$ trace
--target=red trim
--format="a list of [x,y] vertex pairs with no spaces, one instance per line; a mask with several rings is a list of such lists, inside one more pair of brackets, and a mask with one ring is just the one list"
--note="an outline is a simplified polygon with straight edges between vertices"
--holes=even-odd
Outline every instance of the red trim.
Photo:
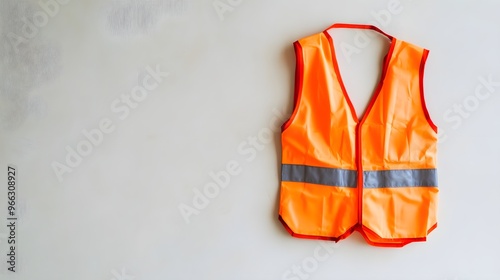
[[427,234],[430,234],[435,228],[436,230],[438,223],[437,225],[437,221],[428,231]]
[[437,127],[430,117],[430,115],[427,109],[427,108],[424,95],[424,89],[423,85],[424,75],[425,64],[430,50],[424,49],[420,65],[419,72],[419,80],[420,94],[422,106],[424,113],[425,116],[429,124],[433,130],[437,133]]
[[376,31],[379,33],[380,33],[385,36],[391,40],[393,39],[393,36],[390,35],[386,33],[377,27],[372,25],[360,24],[350,24],[340,23],[336,23],[334,24],[325,30],[326,31],[333,28],[342,28],[361,29],[368,29]]
[[384,240],[389,240],[394,242],[374,242],[368,239],[368,238],[365,232],[369,232],[374,235],[378,236],[378,234],[377,234],[368,228],[364,226],[363,226],[361,231],[360,232],[367,243],[373,246],[386,247],[402,247],[410,243],[415,242],[421,242],[426,241],[426,237],[410,238],[396,238],[386,239]]
[[[363,174],[361,148],[361,127],[372,108],[381,91],[388,67],[390,61],[396,44],[396,39],[391,36],[391,44],[387,53],[384,58],[381,76],[377,86],[363,115],[360,122],[359,121],[354,107],[346,90],[339,68],[334,45],[333,39],[326,29],[323,33],[327,38],[330,45],[333,67],[345,98],[350,108],[352,116],[357,123],[356,146],[356,156],[358,176],[358,224],[362,226],[362,206],[363,184]],[[361,28],[372,29],[373,26],[369,25],[361,25]],[[344,25],[334,25],[331,27],[344,27]],[[345,25],[350,27],[359,25]]]
[[[298,238],[318,240],[325,240],[337,242],[346,238],[350,235],[355,231],[358,231],[363,237],[367,243],[373,246],[384,247],[402,247],[410,243],[415,242],[421,242],[426,241],[427,237],[409,238],[404,238],[384,239],[391,242],[373,242],[367,237],[366,232],[369,232],[373,235],[379,236],[375,232],[364,226],[359,227],[358,224],[352,227],[339,237],[308,235],[295,233],[291,229],[279,214],[279,220],[283,225],[289,234],[294,237]],[[437,223],[428,230],[427,234],[428,234],[437,227]]]
[[284,122],[281,128],[282,132],[291,124],[297,113],[302,93],[303,78],[304,66],[303,59],[302,48],[299,42],[295,41],[293,44],[296,57],[295,81],[294,92],[294,105],[292,114],[288,120]]
[[356,148],[355,155],[356,157],[358,178],[357,179],[358,209],[358,224],[362,226],[363,222],[362,217],[363,205],[363,175],[362,166],[361,143],[361,124],[357,122],[356,129]]

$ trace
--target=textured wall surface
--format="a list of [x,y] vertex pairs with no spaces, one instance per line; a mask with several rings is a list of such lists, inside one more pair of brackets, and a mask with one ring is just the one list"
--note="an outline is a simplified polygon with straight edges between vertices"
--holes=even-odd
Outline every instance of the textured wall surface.
[[[0,171],[0,270],[0,279],[143,280],[166,279],[386,279],[445,280],[500,279],[500,181],[495,179],[500,165],[500,34],[499,1],[325,0],[17,0],[0,0]],[[291,42],[321,31],[336,22],[375,24],[391,35],[430,49],[425,76],[425,92],[428,109],[441,134],[438,153],[440,198],[438,227],[424,243],[414,243],[400,249],[370,247],[357,232],[339,244],[292,238],[278,221],[279,172],[280,162],[279,126],[292,112],[295,59]],[[380,74],[380,62],[388,45],[378,36],[365,37],[356,30],[337,30],[340,67],[355,107],[362,112]]]

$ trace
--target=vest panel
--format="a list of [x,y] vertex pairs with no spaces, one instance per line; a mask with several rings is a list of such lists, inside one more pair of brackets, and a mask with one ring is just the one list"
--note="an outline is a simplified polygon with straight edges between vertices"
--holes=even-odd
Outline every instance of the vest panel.
[[357,223],[357,212],[344,206],[347,205],[356,205],[357,201],[356,188],[328,187],[309,183],[289,182],[283,182],[281,192],[281,204],[280,217],[287,218],[286,223],[292,234],[323,237],[326,239],[337,239],[351,228]]
[[288,231],[298,237],[337,240],[346,238],[355,230],[359,231],[370,244],[380,246],[402,246],[414,241],[424,241],[428,233],[436,227],[437,190],[436,159],[437,129],[432,122],[426,109],[423,94],[423,72],[428,50],[419,47],[392,37],[373,26],[336,24],[330,28],[362,28],[375,30],[387,36],[391,43],[383,64],[380,82],[362,118],[358,119],[342,80],[337,61],[332,37],[327,30],[294,42],[296,65],[295,103],[292,117],[282,125],[282,167],[280,195],[280,219]]

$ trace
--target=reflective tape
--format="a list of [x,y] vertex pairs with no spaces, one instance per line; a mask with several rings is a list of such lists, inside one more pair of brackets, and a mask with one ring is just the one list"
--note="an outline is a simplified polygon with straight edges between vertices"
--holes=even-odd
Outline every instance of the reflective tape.
[[372,171],[364,171],[364,188],[384,188],[407,187],[437,187],[437,178],[436,169],[406,169],[404,170],[394,170]]
[[[282,181],[299,182],[331,186],[356,188],[357,184],[357,176],[358,172],[354,170],[310,166],[304,165],[282,164]],[[385,188],[408,187],[437,187],[437,176],[436,169],[406,169],[402,170],[392,170],[370,171],[363,171],[364,188]]]
[[356,188],[357,183],[357,171],[344,169],[332,168],[318,167],[302,165],[282,164],[282,181],[299,182],[331,186]]

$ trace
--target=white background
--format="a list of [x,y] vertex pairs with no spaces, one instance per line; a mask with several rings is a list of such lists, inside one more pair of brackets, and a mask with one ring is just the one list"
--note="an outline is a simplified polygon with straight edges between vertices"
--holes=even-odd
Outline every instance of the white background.
[[[44,10],[38,1],[0,1],[0,171],[0,279],[142,280],[181,279],[500,279],[500,184],[498,178],[500,162],[500,48],[500,1],[381,1],[220,0],[231,8],[219,13],[211,0],[73,0]],[[290,237],[278,220],[280,146],[279,131],[273,131],[270,142],[266,137],[276,117],[282,122],[292,111],[294,64],[293,41],[322,31],[335,22],[374,23],[393,36],[430,49],[425,76],[425,91],[428,108],[441,133],[438,156],[440,197],[438,226],[425,243],[414,243],[399,249],[370,247],[357,232],[335,246]],[[352,55],[340,55],[342,72],[356,108],[364,107],[379,76],[379,63],[387,45],[381,37],[374,37],[366,46],[354,45],[355,30],[334,30],[337,41],[357,47]],[[17,166],[17,182],[16,273],[7,272],[7,165]],[[183,218],[179,205],[193,206],[194,193],[213,181],[210,173],[223,171],[229,163],[238,164],[238,174],[196,214]],[[75,150],[86,139],[81,130],[93,131],[107,118],[114,128],[74,167],[67,167],[60,181],[53,165],[66,165],[67,148]],[[147,67],[169,73],[127,116],[110,108],[123,95],[130,95],[148,74]],[[31,31],[24,25],[38,15],[39,27]],[[493,80],[489,91],[479,80]],[[476,89],[488,97],[475,97]],[[252,147],[252,137],[258,142]]]

